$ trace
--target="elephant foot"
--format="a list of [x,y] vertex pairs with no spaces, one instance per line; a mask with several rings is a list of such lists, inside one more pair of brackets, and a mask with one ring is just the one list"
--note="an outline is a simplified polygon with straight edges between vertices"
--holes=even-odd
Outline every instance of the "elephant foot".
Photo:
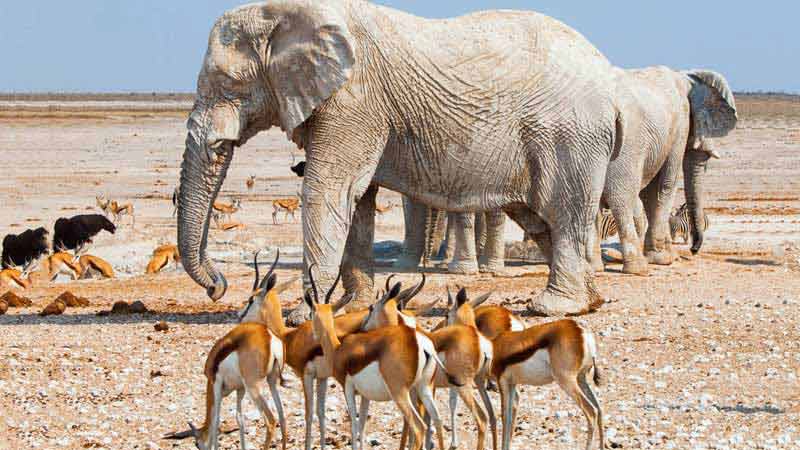
[[311,318],[311,313],[310,309],[307,304],[302,300],[295,308],[290,311],[286,320],[288,326],[297,327]]
[[591,268],[595,273],[604,272],[605,268],[605,266],[602,260],[602,257],[594,259],[590,262]]
[[648,263],[658,265],[671,265],[674,260],[674,256],[671,251],[663,250],[659,251],[647,251],[645,255],[647,259]]
[[479,272],[483,273],[500,274],[505,273],[505,267],[504,260],[492,260],[488,261],[479,263]]
[[479,272],[479,268],[476,261],[470,262],[462,262],[452,261],[448,266],[448,272],[454,274],[475,274]]
[[646,258],[640,257],[635,257],[637,258],[626,259],[623,265],[622,272],[626,274],[645,276],[649,274],[648,262]]
[[577,299],[573,297],[563,296],[546,289],[532,299],[527,308],[530,313],[534,315],[548,317],[555,317],[573,315],[580,315],[588,313],[591,310],[589,302],[584,299]]

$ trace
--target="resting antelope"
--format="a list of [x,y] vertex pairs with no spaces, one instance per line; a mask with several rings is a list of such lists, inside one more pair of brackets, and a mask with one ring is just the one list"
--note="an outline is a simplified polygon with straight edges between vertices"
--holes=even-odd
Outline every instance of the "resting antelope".
[[[411,401],[411,393],[416,393],[440,430],[441,425],[431,391],[433,378],[437,365],[441,366],[432,341],[422,333],[405,325],[392,325],[361,333],[353,334],[341,340],[337,337],[333,316],[333,306],[329,304],[330,298],[339,280],[339,276],[325,296],[324,303],[320,303],[312,273],[313,265],[309,270],[313,300],[308,290],[303,298],[311,309],[314,334],[320,339],[325,360],[333,369],[333,375],[344,389],[351,425],[351,445],[354,450],[359,450],[361,423],[366,420],[368,401],[394,401],[411,429],[414,450],[421,449],[425,425]],[[391,298],[397,297],[401,289],[398,282],[387,295]],[[357,413],[355,397],[358,393],[362,398],[361,414]],[[354,297],[347,296],[336,305],[340,307]],[[440,448],[443,447],[441,431],[438,435]]]
[[77,280],[80,276],[82,272],[78,261],[83,248],[79,248],[74,255],[60,250],[48,256],[45,260],[45,265],[41,268],[46,274],[48,281],[54,281],[60,273],[68,276],[73,280]]
[[273,224],[278,224],[277,219],[277,215],[280,210],[284,210],[284,220],[285,222],[290,214],[294,223],[295,219],[295,212],[301,207],[300,202],[300,195],[298,192],[298,196],[294,198],[277,199],[273,201],[273,211],[272,216],[273,220]]
[[219,213],[221,218],[227,218],[227,220],[231,220],[232,214],[238,212],[241,208],[241,199],[234,199],[231,204],[227,204],[217,201],[213,202],[212,208]]
[[[268,385],[276,408],[282,436],[282,448],[286,450],[287,440],[287,429],[281,401],[277,386],[284,363],[284,346],[279,336],[272,332],[263,317],[255,317],[255,321],[243,321],[215,343],[208,355],[205,366],[205,374],[207,379],[206,398],[206,414],[204,424],[199,430],[189,423],[197,447],[202,450],[218,449],[219,419],[221,400],[234,391],[237,393],[236,416],[239,427],[241,449],[245,450],[245,424],[241,406],[245,392],[261,412],[267,425],[264,449],[269,449],[276,424],[276,420],[261,392],[265,379]],[[273,292],[278,277],[273,273],[278,260],[279,254],[267,274],[259,281],[257,257],[256,253],[256,275],[249,304],[256,301],[263,302],[264,297],[278,295]],[[180,438],[185,434],[177,433],[169,437]],[[271,321],[280,319],[270,318]]]
[[[485,406],[490,412],[492,407],[488,394],[485,389],[485,379],[489,374],[492,358],[492,343],[476,329],[473,307],[467,300],[466,291],[462,288],[454,301],[448,289],[448,313],[446,325],[426,334],[432,340],[446,371],[437,371],[434,382],[435,388],[450,388],[451,436],[451,449],[458,448],[458,429],[456,425],[456,398],[461,397],[467,405],[476,422],[478,431],[477,440],[477,450],[484,449],[487,414],[475,400],[473,380],[477,386]],[[397,324],[399,320],[411,325],[402,310],[405,305],[389,299],[378,303],[377,313],[373,309],[368,320],[372,326]],[[488,298],[491,292],[475,299],[475,303],[480,304]],[[496,430],[493,426],[493,446],[496,450]],[[400,448],[404,448],[406,429],[405,425]]]
[[33,283],[30,277],[30,273],[36,270],[39,261],[33,261],[25,264],[21,271],[19,268],[9,268],[0,270],[0,287],[16,288],[21,289],[27,289],[32,287]]
[[252,190],[253,189],[255,185],[256,177],[255,175],[251,175],[246,181],[246,186],[248,190]]
[[246,227],[246,225],[240,222],[228,222],[220,224],[220,229],[227,232],[232,231],[244,230]]
[[92,277],[98,274],[103,278],[114,278],[114,271],[111,265],[103,259],[93,255],[81,255],[78,260],[81,273],[80,278],[84,279]]
[[177,245],[171,244],[165,244],[154,249],[151,259],[148,264],[146,270],[146,274],[155,274],[161,271],[168,264],[170,260],[174,261],[176,268],[180,262],[180,254]]
[[586,449],[591,450],[595,439],[595,434],[599,430],[600,449],[605,449],[601,407],[587,379],[590,371],[595,385],[599,384],[599,374],[595,361],[597,353],[596,344],[593,334],[570,318],[530,327],[522,331],[509,331],[501,333],[492,341],[494,358],[490,374],[496,379],[500,390],[503,427],[502,434],[502,450],[510,450],[512,436],[515,425],[518,400],[516,385],[521,384],[539,386],[555,381],[578,405],[588,421],[588,437]]

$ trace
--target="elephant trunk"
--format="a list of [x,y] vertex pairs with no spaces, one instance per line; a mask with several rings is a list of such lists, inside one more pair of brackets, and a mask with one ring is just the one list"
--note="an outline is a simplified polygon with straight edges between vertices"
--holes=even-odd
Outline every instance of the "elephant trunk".
[[206,254],[207,240],[212,207],[224,180],[233,155],[233,143],[224,141],[217,149],[212,149],[206,144],[204,128],[198,126],[190,119],[189,132],[187,136],[182,165],[177,213],[178,221],[178,244],[184,268],[193,280],[205,288],[209,297],[215,301],[224,296],[227,286],[227,281],[220,271],[216,269]]
[[702,246],[704,231],[704,202],[703,179],[707,163],[710,155],[703,151],[699,150],[687,149],[683,159],[684,185],[687,206],[689,214],[689,224],[692,237],[692,245],[691,250],[692,254],[697,254]]

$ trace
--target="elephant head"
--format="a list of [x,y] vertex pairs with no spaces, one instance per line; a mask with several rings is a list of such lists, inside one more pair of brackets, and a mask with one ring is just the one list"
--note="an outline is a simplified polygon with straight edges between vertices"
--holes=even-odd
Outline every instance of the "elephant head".
[[265,4],[246,5],[228,12],[216,22],[210,34],[207,50],[198,79],[196,100],[187,123],[188,130],[182,166],[178,204],[178,243],[186,271],[195,281],[207,289],[208,295],[215,301],[223,296],[227,287],[225,278],[207,258],[206,249],[211,207],[222,185],[235,148],[242,145],[254,135],[273,126],[278,126],[302,146],[302,124],[349,79],[354,61],[354,52],[348,27],[335,2],[276,1]]
[[727,82],[723,76],[715,72],[699,70],[693,70],[682,73],[688,78],[690,86],[688,94],[690,109],[690,131],[683,163],[685,192],[690,221],[692,237],[691,253],[696,254],[701,248],[703,241],[703,218],[704,214],[703,175],[709,158],[719,158],[719,154],[714,150],[712,138],[723,137],[735,128],[738,118],[733,94]]

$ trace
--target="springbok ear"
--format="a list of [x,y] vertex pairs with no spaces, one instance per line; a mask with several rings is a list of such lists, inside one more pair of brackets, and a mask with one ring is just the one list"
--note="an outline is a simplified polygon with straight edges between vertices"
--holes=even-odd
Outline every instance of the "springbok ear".
[[[278,102],[281,127],[290,138],[295,128],[309,118],[312,112],[344,85],[351,75],[355,57],[352,37],[337,2],[304,2],[290,9],[278,6],[266,6],[265,16],[279,16],[280,20],[270,36],[267,72],[270,84]],[[279,7],[283,11],[273,11]]]
[[458,307],[462,306],[462,305],[468,301],[467,296],[466,289],[462,287],[459,291],[456,297],[456,302]]
[[474,308],[479,306],[487,300],[488,300],[493,293],[493,291],[492,291],[485,293],[478,297],[470,301],[470,305]]
[[301,276],[295,276],[287,281],[275,286],[274,290],[276,294],[280,294],[287,290],[289,287],[301,278]]
[[683,73],[692,81],[692,87],[689,93],[689,98],[694,136],[702,138],[709,137],[723,137],[735,128],[738,119],[735,101],[733,94],[726,79],[720,74],[712,71],[704,70],[691,70]]

